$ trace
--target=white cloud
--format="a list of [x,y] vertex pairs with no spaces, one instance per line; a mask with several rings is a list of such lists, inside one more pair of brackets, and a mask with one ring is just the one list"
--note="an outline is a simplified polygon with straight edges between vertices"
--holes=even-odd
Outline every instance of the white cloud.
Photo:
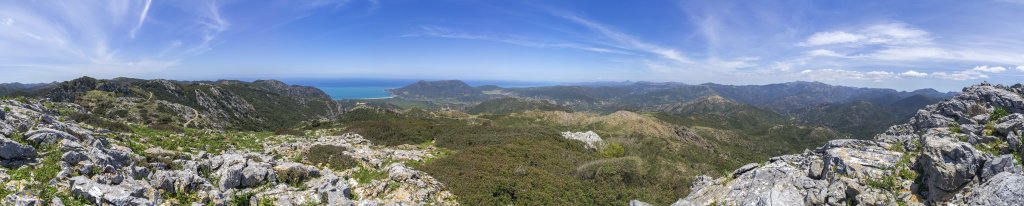
[[846,57],[846,55],[840,54],[834,51],[826,49],[817,49],[815,50],[809,51],[808,54],[810,56],[816,56],[835,57]]
[[0,25],[9,26],[13,25],[14,24],[14,20],[11,18],[2,18],[4,19],[0,19]]
[[1023,71],[1024,71],[1024,65],[1020,66],[1017,66],[1016,69]]
[[805,70],[800,73],[802,75],[813,80],[831,81],[836,80],[867,80],[877,82],[887,79],[898,78],[897,74],[886,71],[870,71],[866,72],[838,69],[820,69],[818,70]]
[[985,65],[981,66],[977,66],[971,69],[971,70],[975,71],[993,73],[998,73],[1008,70],[1004,67],[998,66],[992,66],[992,67]]
[[804,46],[816,46],[833,44],[850,43],[858,42],[866,38],[861,35],[840,31],[831,31],[829,32],[822,32],[816,33],[809,37],[806,41],[799,44],[799,45]]
[[900,77],[925,77],[929,75],[927,73],[919,72],[913,70],[909,70],[905,72],[899,74]]
[[987,66],[977,66],[970,69],[948,73],[946,72],[933,72],[931,75],[935,77],[943,79],[958,80],[965,80],[984,79],[991,78],[987,73],[998,73],[1008,70],[1004,67],[996,66],[995,67]]
[[989,78],[989,76],[981,73],[968,71],[960,71],[958,72],[949,73],[943,72],[935,72],[931,73],[931,77],[932,76],[943,79],[958,80],[967,80],[980,79]]
[[956,55],[950,52],[940,48],[930,47],[897,47],[895,48],[889,48],[876,51],[868,55],[868,57],[875,59],[897,61],[907,61],[927,59],[935,59],[954,58]]
[[874,45],[913,45],[928,44],[931,40],[928,32],[920,29],[912,28],[904,24],[896,23],[883,24],[873,25],[857,31],[828,31],[815,33],[808,37],[805,41],[797,44],[801,46],[815,46],[836,45],[836,44],[853,46]]

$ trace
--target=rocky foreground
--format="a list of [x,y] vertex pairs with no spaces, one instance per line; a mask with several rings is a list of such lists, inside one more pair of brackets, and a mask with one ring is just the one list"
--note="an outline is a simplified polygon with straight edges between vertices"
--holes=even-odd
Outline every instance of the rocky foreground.
[[[873,140],[834,140],[819,148],[799,154],[775,157],[764,163],[746,165],[723,177],[715,179],[706,176],[696,177],[690,194],[672,205],[941,205],[1019,205],[1024,203],[1024,176],[1021,167],[1021,154],[1024,150],[1021,138],[1024,127],[1024,86],[1018,84],[1011,87],[998,85],[980,84],[963,89],[963,93],[952,99],[921,109],[908,123],[894,126]],[[634,200],[633,205],[645,205]]]
[[[27,99],[0,100],[0,178],[2,197],[0,205],[79,205],[84,204],[107,205],[316,205],[458,205],[453,197],[441,183],[430,176],[407,165],[425,161],[436,157],[438,149],[432,146],[410,146],[395,148],[376,146],[357,134],[329,135],[316,133],[303,136],[275,136],[270,140],[259,140],[263,151],[238,148],[215,153],[200,151],[179,151],[148,145],[146,139],[141,140],[126,138],[134,134],[117,132],[64,120],[60,114],[72,110],[82,110],[78,105]],[[335,149],[337,157],[345,156],[354,160],[351,168],[340,168],[336,165],[310,165],[299,162],[310,155],[310,148],[325,146]],[[154,138],[176,138],[167,136]]]

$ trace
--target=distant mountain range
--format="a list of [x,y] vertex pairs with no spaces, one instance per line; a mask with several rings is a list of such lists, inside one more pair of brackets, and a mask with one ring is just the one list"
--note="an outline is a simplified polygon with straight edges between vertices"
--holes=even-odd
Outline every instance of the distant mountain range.
[[[941,93],[933,89],[923,89],[909,92],[890,89],[862,88],[830,85],[818,82],[794,82],[777,84],[740,86],[716,84],[689,85],[680,83],[628,82],[597,83],[576,85],[517,88],[503,88],[495,86],[473,87],[459,80],[420,81],[410,85],[389,91],[400,99],[426,101],[434,103],[467,107],[492,99],[505,98],[517,98],[546,101],[577,111],[610,112],[621,110],[652,112],[664,112],[683,115],[705,115],[692,108],[699,105],[710,111],[729,112],[739,115],[766,114],[765,112],[742,112],[730,110],[761,108],[781,118],[791,117],[806,124],[828,126],[860,138],[865,138],[884,130],[886,126],[908,118],[921,107],[955,96],[954,92]],[[748,105],[756,108],[738,107],[733,104]],[[717,101],[707,102],[710,96]],[[730,118],[745,118],[734,115]]]

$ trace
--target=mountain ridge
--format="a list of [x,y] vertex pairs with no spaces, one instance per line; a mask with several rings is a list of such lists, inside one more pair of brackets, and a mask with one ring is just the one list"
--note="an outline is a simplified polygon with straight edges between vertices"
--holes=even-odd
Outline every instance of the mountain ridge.
[[1024,84],[1006,86],[983,83],[965,88],[961,94],[949,100],[930,105],[919,111],[905,123],[892,126],[873,140],[833,140],[813,151],[776,157],[762,164],[748,164],[719,179],[703,176],[695,179],[693,192],[673,204],[681,206],[715,204],[722,202],[726,204],[814,205],[829,204],[863,204],[870,205],[895,203],[902,205],[949,204],[992,205],[1009,205],[1024,202],[1024,189],[1019,183],[1024,182],[1024,173],[1021,169],[1020,152],[1024,151],[1020,140],[1024,125]]

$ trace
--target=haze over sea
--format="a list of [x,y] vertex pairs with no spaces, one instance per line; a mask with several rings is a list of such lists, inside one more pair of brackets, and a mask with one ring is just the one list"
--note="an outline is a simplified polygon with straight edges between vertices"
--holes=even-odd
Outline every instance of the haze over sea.
[[[321,78],[317,79],[282,79],[285,83],[296,85],[312,86],[322,90],[336,100],[371,99],[388,98],[392,96],[387,90],[402,87],[420,81],[419,79],[384,79],[362,78]],[[471,86],[495,85],[501,87],[511,88],[518,87],[529,87],[558,85],[558,83],[548,82],[500,81],[502,80],[462,80]],[[429,81],[432,79],[424,79]]]

